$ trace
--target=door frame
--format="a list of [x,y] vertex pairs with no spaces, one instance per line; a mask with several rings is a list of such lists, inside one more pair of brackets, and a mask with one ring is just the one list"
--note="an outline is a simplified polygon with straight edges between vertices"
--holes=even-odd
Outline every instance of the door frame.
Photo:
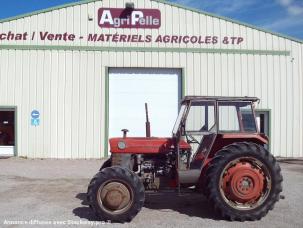
[[0,111],[14,111],[14,136],[15,140],[14,151],[14,156],[17,156],[18,154],[18,147],[17,128],[18,130],[17,125],[18,127],[17,120],[17,106],[1,106],[0,104]]
[[[271,126],[272,118],[272,109],[265,109],[259,108],[261,109],[255,109],[256,116],[257,116],[257,112],[267,112],[268,114],[268,129],[269,133],[268,131],[269,142],[268,147],[270,153],[271,151],[271,133],[272,127],[271,129],[272,124]],[[259,128],[258,130],[260,130]]]
[[[109,144],[108,146],[109,134],[109,72],[111,68],[124,68],[143,69],[171,69],[180,70],[181,74],[180,76],[181,78],[181,82],[180,95],[181,99],[183,99],[185,95],[185,90],[186,86],[185,81],[185,68],[179,67],[181,68],[167,67],[114,67],[106,66],[105,69],[105,107],[104,112],[105,120],[105,132],[104,137],[105,135],[104,150],[104,157],[107,158],[108,156],[108,150]],[[180,104],[179,107],[180,109]]]

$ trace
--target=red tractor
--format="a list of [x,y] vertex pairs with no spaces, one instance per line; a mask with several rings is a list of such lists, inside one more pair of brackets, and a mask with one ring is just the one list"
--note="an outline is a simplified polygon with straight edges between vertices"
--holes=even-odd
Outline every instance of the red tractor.
[[274,157],[267,150],[268,139],[266,135],[259,133],[254,110],[254,105],[260,99],[252,97],[215,97],[187,96],[182,101],[179,114],[173,129],[171,138],[163,138],[151,137],[147,113],[146,137],[127,137],[127,129],[123,130],[123,137],[109,139],[111,156],[103,165],[98,173],[94,176],[89,185],[87,194],[89,206],[100,219],[121,222],[130,221],[142,208],[145,198],[145,191],[158,191],[165,190],[202,192],[208,199],[213,207],[225,218],[229,220],[259,220],[271,210],[279,199],[282,188],[282,177],[279,165]]

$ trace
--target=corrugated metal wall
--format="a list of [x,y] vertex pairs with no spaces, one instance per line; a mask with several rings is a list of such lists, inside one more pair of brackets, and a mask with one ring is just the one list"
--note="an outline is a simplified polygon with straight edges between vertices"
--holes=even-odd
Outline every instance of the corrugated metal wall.
[[[149,0],[134,0],[136,8],[160,8],[162,15],[162,27],[158,30],[118,29],[121,34],[137,34],[198,35],[202,34],[223,36],[227,35],[242,36],[245,40],[238,49],[290,51],[290,56],[276,55],[211,53],[141,52],[118,52],[46,50],[0,50],[0,106],[14,105],[18,106],[18,155],[32,157],[75,158],[98,158],[103,156],[105,132],[105,75],[106,67],[152,67],[185,68],[185,94],[197,95],[259,96],[262,100],[258,107],[262,109],[271,109],[272,117],[271,125],[272,151],[276,156],[303,157],[303,99],[303,45],[294,41],[220,19]],[[60,9],[8,22],[0,23],[0,33],[9,31],[18,32],[32,31],[67,32],[78,34],[97,33],[113,33],[117,30],[99,28],[96,21],[88,21],[88,15],[97,18],[96,14],[99,7],[124,7],[126,1],[116,0],[104,0]],[[87,46],[92,45],[107,46],[171,47],[206,48],[205,44],[200,46],[187,45],[145,43],[133,44],[99,43],[93,44],[82,41],[67,43],[61,41],[43,42],[37,40],[20,43],[1,41],[0,44],[60,45]],[[30,127],[30,113],[33,108],[41,111],[41,127]],[[235,48],[231,45],[216,44],[206,47],[213,48]]]

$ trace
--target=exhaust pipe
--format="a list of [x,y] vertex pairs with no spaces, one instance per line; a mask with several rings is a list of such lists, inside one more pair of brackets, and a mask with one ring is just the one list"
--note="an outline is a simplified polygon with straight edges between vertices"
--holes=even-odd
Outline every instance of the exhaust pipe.
[[148,107],[147,103],[145,103],[145,107],[146,117],[146,125],[145,123],[146,127],[146,136],[147,138],[151,137],[150,122],[149,123],[148,111]]

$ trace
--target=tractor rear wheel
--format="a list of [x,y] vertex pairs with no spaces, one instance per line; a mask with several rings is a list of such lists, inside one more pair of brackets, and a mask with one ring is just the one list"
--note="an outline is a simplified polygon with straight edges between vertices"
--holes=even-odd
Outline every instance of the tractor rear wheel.
[[122,222],[126,222],[131,221],[134,216],[140,211],[144,203],[145,196],[143,184],[137,175],[131,171],[122,167],[114,166],[112,167],[104,168],[94,176],[89,185],[87,195],[88,203],[96,215],[98,217],[103,221]]
[[235,143],[227,146],[220,150],[212,160],[206,173],[206,194],[210,202],[223,217],[232,220],[237,220],[241,221],[250,220],[258,220],[265,216],[269,210],[273,209],[274,205],[279,199],[279,195],[282,190],[282,180],[281,169],[273,156],[262,146],[252,143],[244,143]]

